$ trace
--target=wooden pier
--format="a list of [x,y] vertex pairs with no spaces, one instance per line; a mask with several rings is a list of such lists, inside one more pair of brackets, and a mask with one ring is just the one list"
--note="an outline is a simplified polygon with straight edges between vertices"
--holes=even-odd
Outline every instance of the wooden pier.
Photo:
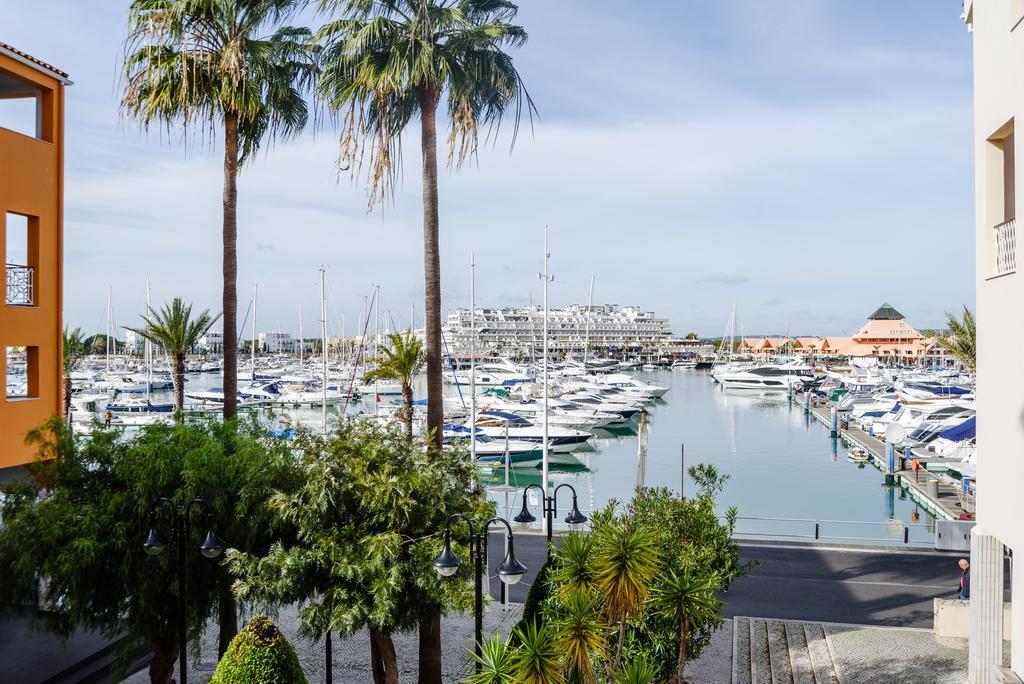
[[[848,447],[859,447],[868,453],[871,463],[885,475],[893,478],[894,483],[906,490],[914,501],[938,518],[953,520],[958,520],[965,511],[961,503],[961,487],[937,479],[934,474],[924,469],[913,471],[910,462],[900,463],[904,460],[898,451],[896,457],[895,470],[890,473],[886,455],[886,443],[857,428],[843,430],[841,423],[836,435]],[[831,429],[831,407],[820,405],[810,405],[810,415]],[[929,480],[936,480],[935,494],[929,493]],[[943,460],[936,458],[929,458],[920,453],[920,460],[932,462]]]

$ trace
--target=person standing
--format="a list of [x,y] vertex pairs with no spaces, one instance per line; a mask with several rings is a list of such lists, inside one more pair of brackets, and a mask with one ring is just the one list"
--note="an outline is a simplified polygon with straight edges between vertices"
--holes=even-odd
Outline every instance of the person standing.
[[959,600],[966,601],[970,599],[970,565],[967,559],[960,559],[958,564],[961,571],[959,589]]

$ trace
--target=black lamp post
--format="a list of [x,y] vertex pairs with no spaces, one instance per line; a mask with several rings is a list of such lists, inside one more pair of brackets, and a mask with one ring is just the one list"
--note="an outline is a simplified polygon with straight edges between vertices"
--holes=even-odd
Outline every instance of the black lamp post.
[[507,529],[508,550],[503,561],[496,569],[499,578],[506,586],[518,583],[528,570],[515,556],[512,529],[508,521],[499,517],[492,518],[485,523],[482,530],[477,534],[469,517],[463,514],[453,514],[447,519],[444,534],[444,544],[441,551],[431,564],[441,576],[453,576],[461,566],[462,560],[452,551],[450,527],[452,521],[459,518],[465,521],[470,530],[470,560],[475,562],[474,568],[475,584],[475,636],[476,672],[480,673],[482,652],[481,648],[483,625],[483,577],[487,555],[487,541],[488,531],[492,523],[502,523]]
[[161,504],[165,504],[170,508],[172,519],[171,533],[177,540],[178,607],[177,614],[179,645],[179,676],[180,684],[187,684],[186,645],[186,572],[187,566],[185,549],[190,533],[190,516],[194,505],[201,505],[206,512],[207,532],[199,548],[200,553],[207,559],[215,559],[224,551],[224,542],[212,530],[212,508],[207,500],[199,498],[194,499],[182,507],[178,507],[168,498],[162,497],[154,503],[150,513],[151,528],[143,546],[144,551],[151,556],[157,556],[164,550],[167,544],[155,525],[155,515],[157,507]]
[[521,523],[531,523],[536,521],[535,517],[528,509],[528,493],[531,488],[535,488],[542,494],[542,514],[546,516],[548,558],[550,558],[554,516],[557,514],[557,491],[563,487],[568,487],[572,493],[572,506],[564,521],[574,528],[587,522],[588,518],[579,510],[576,490],[569,483],[564,483],[557,486],[553,491],[552,496],[548,496],[538,484],[529,484],[523,491],[523,503],[521,511],[514,517],[514,521]]

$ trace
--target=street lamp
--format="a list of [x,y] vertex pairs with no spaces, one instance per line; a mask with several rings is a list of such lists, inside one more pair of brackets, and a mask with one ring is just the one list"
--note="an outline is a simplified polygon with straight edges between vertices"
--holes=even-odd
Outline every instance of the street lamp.
[[488,530],[493,523],[501,523],[507,528],[508,550],[503,561],[496,569],[499,579],[506,585],[513,585],[519,582],[527,571],[527,567],[515,557],[512,529],[507,520],[499,517],[492,518],[485,523],[481,531],[477,533],[469,517],[458,512],[447,519],[444,532],[444,541],[442,550],[432,562],[433,567],[441,575],[447,577],[455,575],[463,562],[452,549],[450,527],[452,520],[459,519],[465,520],[470,532],[470,560],[474,562],[475,594],[475,636],[476,672],[481,673],[483,602],[483,577],[486,562],[488,542]]
[[574,530],[589,520],[578,508],[578,499],[576,490],[568,482],[556,486],[551,496],[547,496],[543,489],[538,484],[529,484],[523,491],[523,503],[521,511],[513,519],[519,523],[532,523],[536,521],[535,517],[528,509],[528,493],[531,488],[537,488],[542,494],[542,514],[546,516],[546,522],[548,549],[548,558],[550,558],[554,516],[557,514],[557,491],[563,487],[568,487],[572,493],[572,506],[564,521]]
[[200,553],[207,559],[214,559],[220,556],[224,549],[225,542],[215,534],[212,528],[212,510],[208,501],[201,498],[194,499],[182,507],[178,507],[168,498],[162,497],[154,503],[149,516],[151,527],[143,546],[145,553],[150,556],[160,555],[166,547],[167,543],[156,527],[154,518],[158,505],[165,504],[170,508],[172,521],[171,535],[177,538],[178,604],[177,614],[179,646],[179,674],[180,684],[187,684],[186,653],[187,642],[186,633],[186,570],[187,566],[185,548],[190,532],[190,518],[193,506],[199,504],[206,512],[207,532],[199,548]]

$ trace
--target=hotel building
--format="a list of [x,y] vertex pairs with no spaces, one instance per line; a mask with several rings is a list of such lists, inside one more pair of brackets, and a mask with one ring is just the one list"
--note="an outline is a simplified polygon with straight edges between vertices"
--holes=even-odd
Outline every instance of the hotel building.
[[1015,124],[1018,113],[1024,118],[1024,88],[1021,78],[1024,61],[1024,0],[966,0],[963,18],[973,34],[976,245],[977,379],[978,443],[985,447],[977,466],[978,485],[976,519],[971,542],[971,619],[969,657],[969,681],[976,684],[1022,680],[1024,666],[1024,572],[1013,572],[1010,630],[1013,634],[1009,670],[1001,668],[1003,640],[1011,637],[1003,632],[1005,549],[1018,558],[1024,556],[1024,509],[1021,505],[1021,491],[1024,486],[1024,401],[1020,389],[1024,380],[1024,363],[1005,353],[1007,340],[1020,339],[1024,332],[1021,304],[1024,300],[1024,281],[1016,266],[1015,209],[1019,193],[1016,183]]
[[[580,356],[588,345],[591,357],[608,357],[647,360],[669,354],[679,346],[673,339],[669,320],[635,307],[573,305],[562,309],[548,309],[548,350],[553,357]],[[512,358],[540,358],[543,348],[544,308],[532,307],[477,308],[473,323],[468,309],[459,309],[450,313],[442,328],[452,356],[468,356],[474,322],[476,330],[475,348],[478,355],[489,353]]]
[[0,43],[0,249],[5,259],[3,287],[4,300],[0,310],[0,375],[4,394],[0,399],[0,480],[5,479],[34,459],[34,451],[23,442],[27,432],[62,411],[62,225],[63,221],[64,89],[70,83],[66,73],[6,44]]

